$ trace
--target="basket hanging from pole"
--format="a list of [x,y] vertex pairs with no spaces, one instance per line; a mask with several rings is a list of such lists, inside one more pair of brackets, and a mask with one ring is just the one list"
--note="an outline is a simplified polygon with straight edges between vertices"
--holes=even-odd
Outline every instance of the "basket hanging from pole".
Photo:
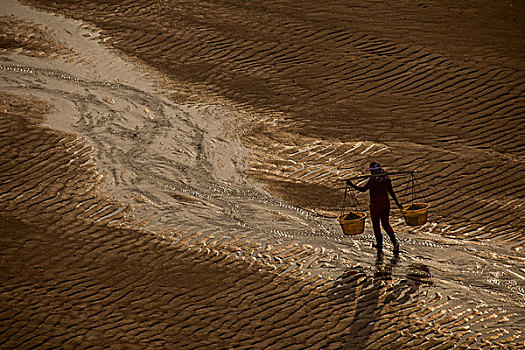
[[416,180],[414,173],[412,172],[410,176],[409,182],[407,184],[407,188],[405,191],[405,195],[409,185],[411,188],[411,200],[410,204],[403,205],[402,214],[404,218],[405,222],[408,226],[419,226],[423,225],[427,223],[428,215],[428,210],[430,206],[425,197],[424,200],[425,201],[415,202],[416,196],[416,185],[419,189],[419,193],[422,190]]
[[347,212],[345,209],[348,189],[348,186],[346,186],[343,200],[341,214],[338,219],[341,226],[342,230],[345,235],[356,235],[360,234],[364,232],[364,226],[366,215],[366,213],[361,211],[357,198],[351,190],[350,192],[356,205],[356,210]]

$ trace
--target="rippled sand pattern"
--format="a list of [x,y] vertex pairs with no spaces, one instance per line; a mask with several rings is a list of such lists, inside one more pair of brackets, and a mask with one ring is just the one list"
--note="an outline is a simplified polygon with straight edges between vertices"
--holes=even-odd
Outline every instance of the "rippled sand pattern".
[[4,17],[0,17],[0,26],[2,35],[0,37],[0,47],[4,50],[9,52],[18,51],[25,55],[36,57],[54,57],[68,55],[74,55],[74,50],[69,49],[65,45],[57,43],[45,29],[30,23],[25,22],[14,18]]
[[424,265],[413,265],[405,279],[391,278],[391,272],[398,260],[376,261],[377,270],[373,276],[360,267],[350,268],[336,281],[293,275],[286,263],[281,267],[258,263],[250,264],[227,252],[240,243],[237,238],[223,243],[207,238],[206,242],[189,244],[194,237],[184,238],[184,232],[172,232],[170,240],[133,228],[133,221],[125,217],[126,209],[97,193],[97,173],[89,165],[89,151],[81,139],[38,126],[38,121],[49,108],[47,104],[2,93],[1,106],[2,111],[0,145],[2,152],[2,184],[0,198],[3,226],[1,230],[2,272],[0,333],[5,347],[85,347],[106,345],[133,346],[166,346],[176,343],[178,348],[241,347],[272,348],[379,348],[383,346],[412,346],[437,349],[460,345],[512,347],[519,334],[511,328],[499,328],[509,320],[492,308],[464,308],[461,301],[454,306],[454,296],[433,288],[430,272]]
[[[124,208],[97,191],[100,180],[90,161],[90,149],[83,140],[66,133],[58,133],[38,124],[51,106],[45,102],[2,93],[0,99],[0,147],[2,159],[0,196],[2,285],[0,289],[0,335],[3,346],[11,348],[118,346],[167,346],[177,344],[177,348],[239,347],[268,349],[295,348],[377,348],[383,346],[416,346],[422,348],[448,348],[454,344],[482,346],[495,345],[511,348],[519,335],[516,330],[499,328],[501,313],[491,308],[465,309],[459,304],[453,307],[453,296],[432,287],[430,271],[423,265],[414,264],[404,279],[392,278],[391,271],[398,262],[396,257],[385,263],[381,258],[376,263],[377,271],[372,275],[360,267],[349,268],[335,281],[314,277],[304,277],[288,260],[279,265],[241,260],[231,252],[244,245],[239,238],[226,242],[209,237],[199,240],[182,232],[171,232],[168,239],[134,228],[135,223]],[[294,255],[294,246],[283,249],[283,258]],[[453,313],[454,308],[462,308],[460,315]]]
[[[441,42],[438,34],[426,47],[417,45],[429,32],[396,43],[394,35],[382,34],[379,20],[370,32],[364,30],[370,20],[363,16],[351,26],[344,21],[348,8],[336,3],[328,10],[306,2],[301,5],[277,1],[268,7],[229,2],[203,3],[130,1],[112,5],[81,1],[39,5],[96,23],[110,44],[168,73],[172,79],[227,99],[250,112],[251,119],[236,120],[237,130],[254,151],[247,160],[249,174],[267,183],[270,189],[300,208],[281,203],[249,188],[213,180],[213,155],[224,157],[220,136],[210,135],[190,117],[194,109],[212,121],[215,106],[172,106],[154,95],[129,86],[71,76],[64,71],[38,68],[38,63],[4,55],[0,71],[9,92],[0,90],[0,342],[5,348],[174,347],[182,349],[239,348],[279,349],[480,348],[523,348],[523,248],[522,151],[523,76],[519,50],[509,50],[508,58],[495,49],[481,61],[474,50],[467,60],[464,47],[431,53]],[[428,226],[400,236],[403,252],[399,258],[388,253],[374,260],[370,234],[352,238],[337,236],[325,221],[300,207],[331,213],[341,204],[340,178],[357,173],[373,156],[400,170],[418,168],[425,195],[431,199],[435,211]],[[7,19],[0,23],[2,52],[78,61],[73,51],[49,38],[45,30],[22,21]],[[154,207],[160,227],[181,227],[161,232],[147,231],[143,215],[100,190],[105,181],[118,192],[123,184],[133,184],[138,205]],[[75,103],[70,112],[80,114],[76,126],[85,137],[41,125],[61,98]],[[498,240],[498,245],[457,240],[466,237]],[[325,240],[321,247],[302,244],[308,238]],[[325,269],[342,272],[331,278],[316,274]],[[116,170],[103,179],[96,167]],[[402,190],[406,180],[398,177],[394,184]],[[406,34],[411,25],[393,28]],[[178,151],[171,150],[170,138],[178,143]],[[420,234],[434,230],[446,237]],[[173,91],[176,101],[188,96]],[[504,42],[514,49],[512,37]],[[46,98],[28,97],[26,91]]]
[[[38,2],[39,6],[92,22],[101,29],[102,38],[115,47],[150,64],[178,80],[204,86],[248,109],[255,109],[260,117],[244,138],[260,151],[248,162],[252,165],[250,173],[268,183],[273,192],[299,205],[328,210],[334,209],[341,176],[364,168],[371,158],[379,159],[390,168],[419,171],[424,194],[431,202],[435,230],[450,236],[501,240],[520,250],[525,245],[522,194],[525,189],[523,173],[525,87],[523,37],[518,35],[523,19],[514,14],[520,11],[503,4],[492,6],[481,1],[449,7],[443,2],[414,4],[405,2],[394,5],[371,3],[361,6],[338,2],[332,3],[275,1],[269,3],[226,1],[217,2],[155,1],[144,0],[104,4],[93,1]],[[300,198],[306,189],[315,191],[316,197]],[[496,29],[491,31],[482,23],[489,20]],[[404,178],[396,183],[402,189]]]

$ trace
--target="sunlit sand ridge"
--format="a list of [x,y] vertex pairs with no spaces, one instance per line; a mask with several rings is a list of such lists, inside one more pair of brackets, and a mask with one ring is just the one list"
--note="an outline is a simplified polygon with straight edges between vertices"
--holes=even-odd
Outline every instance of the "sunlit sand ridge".
[[[2,85],[1,125],[2,181],[0,204],[4,253],[2,340],[9,347],[176,344],[181,348],[237,347],[280,348],[378,348],[383,346],[428,348],[473,347],[519,347],[522,341],[524,278],[522,206],[523,183],[513,170],[519,171],[523,75],[515,52],[499,61],[497,50],[483,60],[458,58],[458,52],[438,51],[439,38],[424,47],[419,38],[398,42],[386,35],[360,27],[329,29],[323,9],[284,7],[283,16],[259,16],[270,9],[201,4],[204,8],[141,1],[114,5],[58,3],[55,8],[103,28],[101,37],[96,29],[9,3],[16,18],[3,18]],[[432,200],[433,210],[429,224],[409,233],[400,219],[394,222],[404,250],[398,260],[389,254],[376,261],[369,230],[357,238],[344,237],[330,215],[336,213],[342,197],[340,178],[357,172],[372,156],[400,169],[418,169],[425,196]],[[106,50],[89,36],[139,58],[161,71],[146,71]],[[274,198],[244,175],[265,182]],[[399,178],[394,183],[401,193],[407,179]],[[50,32],[22,19],[51,26]],[[238,32],[227,23],[254,29]],[[155,23],[164,23],[161,34]]]

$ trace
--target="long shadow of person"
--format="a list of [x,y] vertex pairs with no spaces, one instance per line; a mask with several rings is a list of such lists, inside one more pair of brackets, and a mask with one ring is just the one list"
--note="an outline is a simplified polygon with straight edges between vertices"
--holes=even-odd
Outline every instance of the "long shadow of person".
[[333,296],[338,303],[343,302],[348,303],[350,312],[353,312],[353,319],[350,327],[339,341],[344,344],[344,349],[362,349],[373,346],[374,340],[381,336],[382,331],[379,323],[384,323],[381,317],[386,306],[394,308],[411,300],[414,295],[418,295],[420,285],[431,275],[427,267],[421,264],[417,265],[411,264],[406,279],[399,279],[392,282],[392,274],[399,261],[399,255],[394,255],[386,265],[382,253],[376,257],[374,274],[371,276],[365,272],[363,268],[359,267],[346,270],[337,282]]
[[345,344],[345,348],[350,349],[359,349],[363,348],[374,329],[381,316],[383,306],[380,302],[380,298],[386,286],[385,281],[391,280],[392,271],[399,261],[399,257],[396,254],[385,266],[384,262],[383,253],[378,253],[376,257],[374,274],[370,276],[360,267],[349,269],[341,276],[332,296],[339,302],[343,301],[351,305],[355,303],[355,307],[351,308],[354,312],[353,319],[351,326],[340,341]]

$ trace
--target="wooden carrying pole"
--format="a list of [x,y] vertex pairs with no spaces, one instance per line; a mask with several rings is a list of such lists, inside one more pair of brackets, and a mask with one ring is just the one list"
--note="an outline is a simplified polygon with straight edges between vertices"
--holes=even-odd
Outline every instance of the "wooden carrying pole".
[[343,181],[351,180],[355,180],[364,179],[377,176],[393,175],[400,174],[413,174],[416,172],[414,171],[399,171],[397,172],[385,172],[377,174],[364,175],[342,180]]
[[[382,172],[384,173],[366,175],[358,176],[342,180],[340,181],[355,180],[366,179],[371,177],[380,176],[390,175],[403,174],[410,174],[414,175],[415,173],[415,171],[398,171],[396,172]],[[346,189],[344,188],[339,188],[339,190]]]

